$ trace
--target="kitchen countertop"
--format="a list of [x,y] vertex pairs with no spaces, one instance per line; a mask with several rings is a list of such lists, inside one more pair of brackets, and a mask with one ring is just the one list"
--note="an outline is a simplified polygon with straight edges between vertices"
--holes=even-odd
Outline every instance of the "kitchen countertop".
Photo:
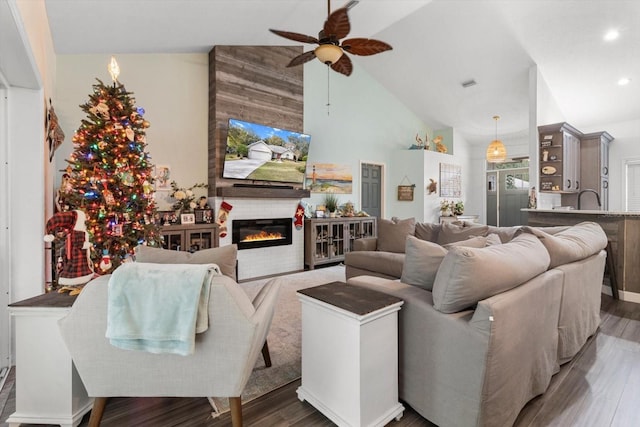
[[562,209],[531,209],[525,208],[520,210],[527,212],[542,213],[572,214],[589,214],[596,215],[611,216],[640,217],[640,212],[611,211],[593,210]]

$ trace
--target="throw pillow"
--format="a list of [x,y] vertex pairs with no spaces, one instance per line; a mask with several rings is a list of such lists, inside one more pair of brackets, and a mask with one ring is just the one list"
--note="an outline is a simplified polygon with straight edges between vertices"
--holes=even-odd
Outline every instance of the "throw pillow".
[[498,245],[503,243],[499,235],[495,233],[491,233],[487,235],[486,240],[486,245],[489,246],[494,245]]
[[393,220],[380,219],[377,226],[378,230],[377,242],[377,250],[382,251],[400,253],[404,253],[406,238],[415,234],[415,217],[406,219],[393,221]]
[[583,222],[554,234],[550,234],[537,228],[527,226],[522,228],[522,232],[526,233],[530,233],[538,237],[549,253],[551,261],[549,268],[553,268],[565,264],[583,259],[595,254],[606,247],[608,239],[600,225],[594,222]]
[[400,282],[424,288],[431,291],[439,267],[447,252],[447,250],[441,246],[434,243],[417,238],[413,236],[409,236],[406,241],[405,258]]
[[136,262],[166,264],[207,264],[212,263],[217,264],[223,274],[236,280],[236,270],[237,248],[237,244],[233,244],[214,248],[201,250],[193,253],[151,247],[144,245],[140,245],[135,248],[135,256]]
[[549,255],[540,241],[534,236],[526,234],[521,234],[505,244],[489,246],[482,248],[452,247],[444,258],[436,275],[432,291],[434,308],[444,313],[454,313],[474,306],[477,302],[516,287],[538,275],[546,271],[550,261]]
[[502,243],[506,243],[510,241],[514,237],[516,233],[522,226],[516,226],[506,227],[488,226],[487,234],[496,234],[500,239]]
[[437,237],[437,243],[443,246],[449,243],[453,243],[458,241],[465,240],[473,236],[486,236],[489,227],[487,225],[483,225],[467,223],[457,224],[444,222]]
[[441,224],[427,223],[417,223],[415,227],[415,237],[420,238],[418,239],[424,240],[435,243],[437,243],[438,235],[441,228]]
[[449,249],[454,246],[465,247],[483,248],[483,247],[487,246],[487,238],[482,236],[475,236],[467,239],[456,242],[446,244],[444,247],[445,249]]

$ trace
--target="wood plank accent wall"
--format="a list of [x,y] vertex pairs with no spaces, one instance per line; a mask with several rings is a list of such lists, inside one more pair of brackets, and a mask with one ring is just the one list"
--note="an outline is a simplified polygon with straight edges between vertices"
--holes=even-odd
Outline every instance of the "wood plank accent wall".
[[208,135],[208,194],[212,197],[216,196],[216,188],[231,186],[234,181],[221,178],[224,158],[229,117],[303,133],[303,66],[287,68],[286,66],[292,58],[303,53],[303,46],[214,46],[209,55],[209,112]]

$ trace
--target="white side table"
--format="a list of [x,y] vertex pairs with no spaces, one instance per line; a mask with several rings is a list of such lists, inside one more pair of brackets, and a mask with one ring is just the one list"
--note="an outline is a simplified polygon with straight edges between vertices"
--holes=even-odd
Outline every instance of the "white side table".
[[30,424],[58,424],[64,427],[75,427],[80,423],[84,415],[92,409],[93,398],[89,398],[60,334],[57,321],[66,315],[76,298],[67,294],[49,293],[9,305],[9,310],[15,321],[16,361],[16,410],[6,421],[12,427],[18,427],[21,423]]
[[339,426],[383,426],[393,419],[400,420],[405,409],[398,401],[398,312],[403,301],[396,297],[379,292],[338,282],[297,291],[302,305],[302,382],[297,391],[300,401],[306,400]]

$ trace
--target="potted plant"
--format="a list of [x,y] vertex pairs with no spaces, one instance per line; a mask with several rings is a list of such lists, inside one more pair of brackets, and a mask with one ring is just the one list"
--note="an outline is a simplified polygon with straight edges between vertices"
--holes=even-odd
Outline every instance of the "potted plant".
[[324,197],[324,204],[326,208],[330,213],[330,217],[335,217],[336,209],[337,211],[339,201],[337,196],[335,194],[331,193],[327,193]]
[[452,210],[452,202],[449,202],[451,201],[445,199],[440,202],[440,216],[446,217],[451,216],[453,215]]
[[453,215],[458,216],[458,215],[462,215],[464,212],[464,204],[461,200],[454,203],[452,203],[452,207]]

